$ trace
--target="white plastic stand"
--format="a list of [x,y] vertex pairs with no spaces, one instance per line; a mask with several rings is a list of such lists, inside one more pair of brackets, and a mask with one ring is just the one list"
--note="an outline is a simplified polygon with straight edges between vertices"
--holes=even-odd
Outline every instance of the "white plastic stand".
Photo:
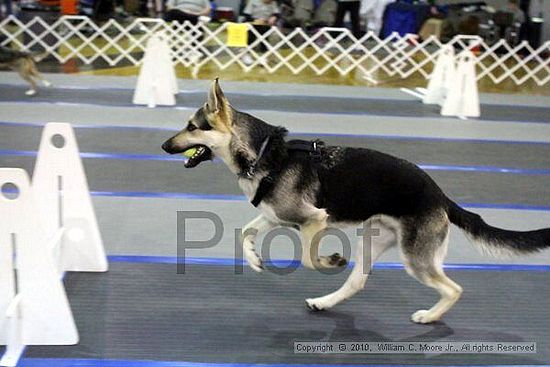
[[436,62],[434,70],[431,75],[425,94],[422,100],[424,104],[438,104],[442,106],[448,93],[453,88],[452,83],[454,79],[456,71],[455,68],[455,57],[454,48],[450,45],[445,45],[442,49],[440,54]]
[[32,187],[47,239],[60,237],[53,249],[54,257],[58,264],[60,272],[71,271],[103,272],[108,270],[108,264],[93,207],[86,177],[79,154],[77,143],[71,125],[67,123],[48,123],[43,130],[39,151],[34,171]]
[[459,54],[458,59],[458,64],[456,72],[452,82],[452,87],[449,91],[442,108],[441,113],[444,116],[456,116],[461,118],[476,117],[480,117],[480,108],[475,67],[474,61],[475,57],[471,51],[467,50]]
[[6,351],[0,361],[0,366],[15,367],[26,345],[72,345],[78,343],[79,338],[70,307],[58,272],[49,248],[46,244],[47,237],[42,228],[40,214],[36,209],[34,192],[30,186],[28,175],[24,170],[15,168],[0,168],[0,188],[7,183],[14,184],[18,191],[17,198],[9,198],[0,191],[0,255],[0,345],[7,345]]
[[175,96],[178,92],[177,80],[170,54],[170,50],[166,38],[159,33],[152,35],[147,44],[144,57],[133,98],[133,104],[144,105],[153,108],[158,105],[172,106],[176,104]]

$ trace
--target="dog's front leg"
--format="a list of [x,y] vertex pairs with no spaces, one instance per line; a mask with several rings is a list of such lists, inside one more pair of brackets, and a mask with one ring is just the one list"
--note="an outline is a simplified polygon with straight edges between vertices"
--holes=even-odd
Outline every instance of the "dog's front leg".
[[320,263],[318,252],[320,241],[322,238],[323,233],[327,227],[326,220],[326,216],[320,219],[315,219],[308,222],[300,227],[300,231],[302,235],[302,251],[301,262],[303,266],[310,269],[314,269],[322,267]]
[[252,269],[260,273],[263,269],[262,260],[255,250],[255,239],[257,235],[263,232],[267,231],[275,226],[274,223],[266,219],[263,215],[260,215],[245,226],[242,231],[243,249],[244,254],[247,261]]
[[300,229],[302,236],[302,255],[301,262],[304,267],[311,269],[329,268],[342,267],[347,265],[347,260],[339,254],[335,253],[329,256],[320,256],[318,254],[320,242],[327,227],[325,214],[319,219],[312,220],[301,226]]

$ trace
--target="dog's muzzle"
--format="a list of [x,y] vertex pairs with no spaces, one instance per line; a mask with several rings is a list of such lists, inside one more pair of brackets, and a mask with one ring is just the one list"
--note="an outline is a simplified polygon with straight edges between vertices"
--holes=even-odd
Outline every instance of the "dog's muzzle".
[[162,148],[166,153],[171,154],[175,154],[177,153],[174,149],[173,145],[171,141],[171,139],[168,140],[162,144]]
[[190,157],[186,160],[185,167],[187,168],[191,168],[196,166],[202,162],[213,159],[213,154],[211,150],[207,147],[203,145],[196,145],[187,147],[184,149],[176,146],[172,143],[172,139],[168,139],[162,146],[162,149],[166,152],[170,154],[175,154],[182,153],[189,149],[194,148],[196,149],[195,153]]

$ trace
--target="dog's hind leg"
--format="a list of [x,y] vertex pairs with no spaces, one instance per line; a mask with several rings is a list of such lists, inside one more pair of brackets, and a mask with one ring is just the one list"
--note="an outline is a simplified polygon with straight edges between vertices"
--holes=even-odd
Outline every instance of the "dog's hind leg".
[[363,238],[358,243],[355,258],[355,264],[349,276],[343,285],[336,291],[321,297],[310,299],[306,299],[306,304],[309,309],[316,311],[330,308],[343,301],[351,297],[364,288],[370,272],[371,266],[385,251],[396,244],[396,237],[393,231],[398,230],[392,226],[388,227],[382,225],[382,227],[392,230],[392,234],[387,231],[381,236],[379,232],[372,232],[373,228],[377,230],[378,225],[383,223],[377,219],[370,219],[365,224],[365,228],[370,229],[363,234]]
[[30,84],[31,87],[32,88],[25,92],[26,95],[31,96],[36,94],[37,90],[37,86],[35,81],[32,76],[30,69],[30,67],[31,63],[27,60],[25,59],[20,60],[16,63],[15,68],[21,77]]
[[254,241],[258,234],[267,231],[275,226],[274,223],[266,219],[263,215],[260,215],[245,226],[242,231],[242,239],[244,256],[252,269],[260,273],[263,269],[262,260],[255,250],[255,245]]
[[457,284],[445,275],[443,268],[443,262],[447,252],[449,236],[449,223],[445,216],[445,223],[442,227],[438,225],[434,226],[430,223],[422,225],[418,228],[410,229],[405,233],[402,242],[402,251],[406,272],[422,283],[437,290],[441,297],[440,299],[434,306],[427,310],[420,310],[412,314],[411,320],[417,323],[430,323],[439,320],[458,300],[462,292],[461,286]]
[[42,76],[39,72],[36,67],[36,65],[34,62],[30,62],[30,71],[31,75],[39,80],[41,80],[44,86],[46,87],[50,87],[52,84]]

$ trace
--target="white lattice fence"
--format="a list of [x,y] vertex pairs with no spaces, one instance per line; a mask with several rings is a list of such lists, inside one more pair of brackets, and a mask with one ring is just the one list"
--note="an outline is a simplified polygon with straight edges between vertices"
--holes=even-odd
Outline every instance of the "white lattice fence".
[[[5,38],[1,44],[25,50],[44,50],[62,63],[75,58],[88,64],[101,60],[112,66],[124,64],[140,64],[148,37],[156,32],[163,32],[168,38],[173,54],[173,62],[191,68],[195,73],[208,63],[222,70],[236,65],[245,72],[260,67],[272,74],[285,69],[293,74],[309,71],[319,75],[335,71],[341,75],[357,72],[374,83],[379,76],[406,78],[416,73],[428,78],[443,44],[435,36],[420,42],[415,34],[402,36],[395,33],[383,40],[369,32],[357,40],[348,29],[336,28],[323,28],[314,33],[308,33],[299,28],[284,32],[275,26],[262,35],[253,27],[248,28],[257,38],[248,48],[233,48],[226,45],[228,22],[216,28],[200,23],[168,24],[159,19],[140,18],[123,25],[112,19],[100,26],[84,16],[66,16],[49,23],[37,17],[27,22],[23,22],[12,16],[0,22],[0,39]],[[464,49],[475,48],[478,79],[489,78],[496,84],[509,80],[519,85],[531,81],[541,86],[550,82],[550,40],[535,50],[526,41],[512,48],[503,40],[488,46],[480,37],[458,36],[450,41],[458,53]],[[250,56],[251,62],[242,62],[245,53]],[[260,45],[264,46],[264,52],[258,51]]]

